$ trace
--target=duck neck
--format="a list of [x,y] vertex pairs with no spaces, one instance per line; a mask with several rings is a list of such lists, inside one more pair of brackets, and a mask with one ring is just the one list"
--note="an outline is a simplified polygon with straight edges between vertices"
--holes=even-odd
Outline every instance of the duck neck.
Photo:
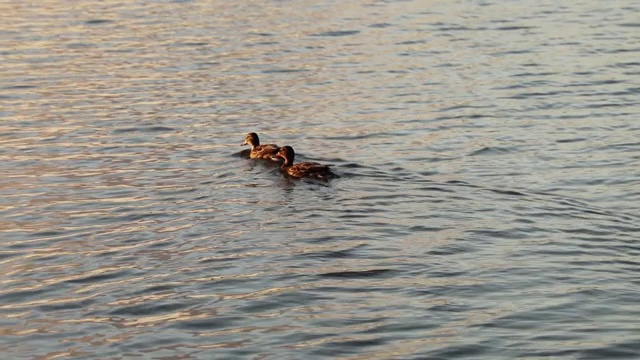
[[292,161],[287,158],[285,158],[283,164],[281,166],[282,169],[285,169],[291,166],[292,165]]

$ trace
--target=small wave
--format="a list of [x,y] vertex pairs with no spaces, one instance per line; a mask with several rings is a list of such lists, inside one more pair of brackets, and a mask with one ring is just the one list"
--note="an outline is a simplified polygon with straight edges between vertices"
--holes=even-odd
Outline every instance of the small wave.
[[492,147],[488,146],[490,147],[484,147],[469,154],[468,156],[489,155],[498,155],[510,153],[512,152],[510,149],[501,147]]
[[374,28],[385,28],[393,26],[392,24],[388,23],[377,23],[369,25],[369,27]]
[[303,72],[307,72],[310,70],[306,69],[289,69],[280,68],[276,69],[271,69],[262,71],[262,73],[268,74],[271,73],[292,73]]
[[360,33],[360,31],[358,30],[346,30],[342,31],[329,31],[313,34],[311,35],[313,36],[326,37],[337,37],[354,35]]
[[321,277],[338,278],[364,278],[375,277],[387,274],[393,271],[390,269],[371,269],[373,270],[355,271],[348,271],[334,272],[326,273],[317,275]]
[[117,133],[141,132],[173,132],[177,130],[175,129],[170,127],[160,126],[153,126],[149,127],[140,127],[124,128],[116,129],[112,132]]
[[529,30],[534,29],[537,27],[529,26],[506,26],[502,27],[499,27],[494,30],[502,31],[506,31],[525,30]]
[[526,196],[526,194],[524,193],[513,190],[504,190],[494,189],[490,189],[488,190],[498,194],[508,195],[521,196]]
[[103,19],[93,19],[83,22],[87,25],[97,25],[109,23],[113,22],[113,20]]

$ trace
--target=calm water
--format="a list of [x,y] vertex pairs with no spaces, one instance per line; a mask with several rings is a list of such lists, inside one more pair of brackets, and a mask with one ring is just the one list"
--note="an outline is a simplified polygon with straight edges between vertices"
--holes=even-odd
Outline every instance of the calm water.
[[[5,359],[321,359],[486,359],[509,358],[601,359],[640,358],[640,2],[550,1],[251,1],[25,2],[4,0],[0,44],[0,349]],[[257,131],[265,141],[293,145],[302,159],[334,164],[341,178],[325,184],[284,178],[276,167],[243,158],[240,145],[248,131]]]

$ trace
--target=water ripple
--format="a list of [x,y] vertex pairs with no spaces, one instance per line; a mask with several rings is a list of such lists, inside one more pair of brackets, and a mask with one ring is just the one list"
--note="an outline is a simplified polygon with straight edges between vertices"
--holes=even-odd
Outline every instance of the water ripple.
[[[422,359],[427,358],[632,358],[637,352],[639,217],[637,117],[638,69],[636,35],[638,7],[613,3],[464,3],[404,1],[358,2],[275,2],[258,5],[241,2],[177,1],[100,4],[45,2],[13,4],[3,29],[0,142],[0,285],[0,350],[7,358],[276,358]],[[283,176],[277,166],[248,158],[248,150],[239,146],[248,131],[258,132],[265,140],[296,147],[296,161],[331,163],[342,177],[331,182],[299,181]]]

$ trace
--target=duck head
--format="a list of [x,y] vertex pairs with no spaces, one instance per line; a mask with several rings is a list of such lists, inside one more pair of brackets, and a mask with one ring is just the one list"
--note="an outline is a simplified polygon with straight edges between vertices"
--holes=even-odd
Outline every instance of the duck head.
[[277,156],[283,159],[284,159],[284,164],[288,164],[289,165],[293,164],[294,159],[295,157],[295,153],[292,147],[290,146],[282,146],[277,154]]
[[240,145],[250,145],[252,149],[260,144],[259,138],[257,134],[253,132],[246,134],[245,142]]

